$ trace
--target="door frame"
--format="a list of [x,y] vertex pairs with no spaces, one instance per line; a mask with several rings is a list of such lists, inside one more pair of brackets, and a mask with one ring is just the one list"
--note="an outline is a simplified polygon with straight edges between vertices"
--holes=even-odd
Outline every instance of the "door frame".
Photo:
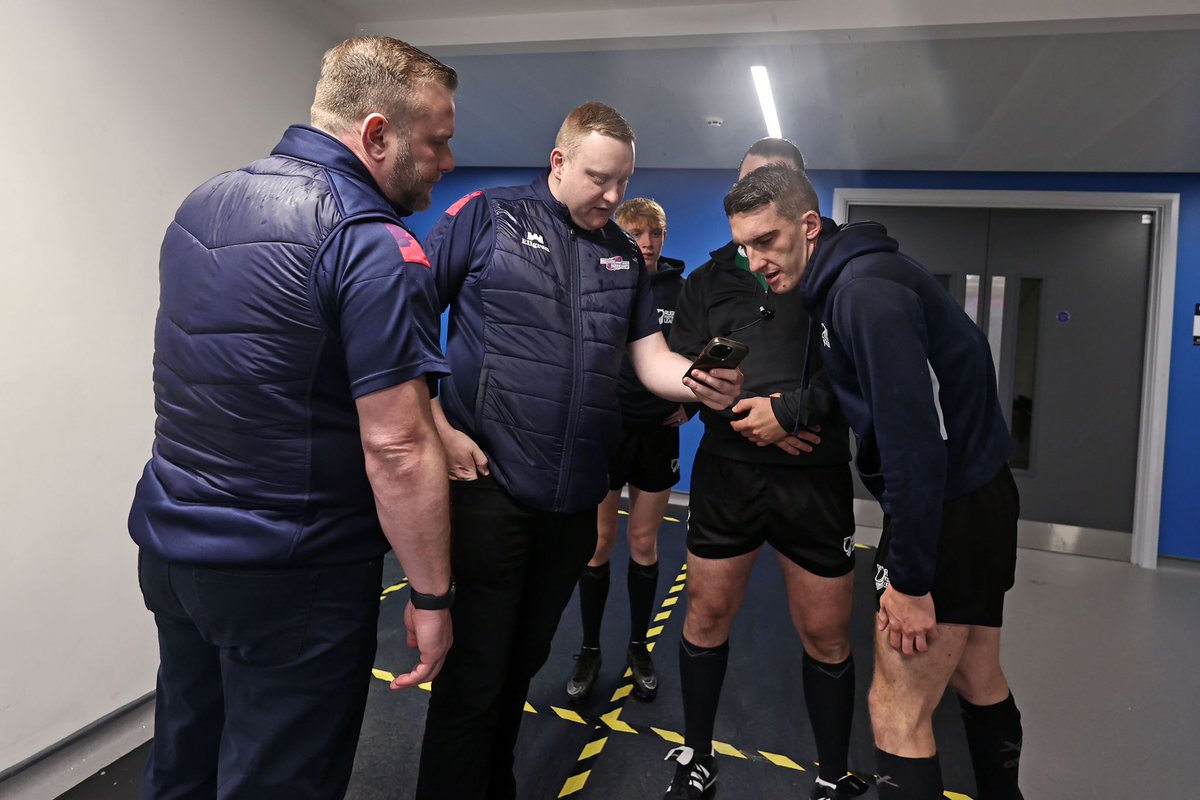
[[[1156,569],[1158,557],[1173,313],[1175,289],[1180,195],[1176,193],[1146,193],[1009,190],[953,190],[858,188],[835,188],[832,212],[836,222],[845,223],[851,205],[883,205],[929,207],[973,207],[1019,209],[1062,209],[1138,211],[1156,214],[1151,246],[1143,375],[1136,473],[1132,541],[1129,562],[1145,568]],[[1070,526],[1052,526],[1069,530],[1056,532],[1056,538],[1072,539]]]

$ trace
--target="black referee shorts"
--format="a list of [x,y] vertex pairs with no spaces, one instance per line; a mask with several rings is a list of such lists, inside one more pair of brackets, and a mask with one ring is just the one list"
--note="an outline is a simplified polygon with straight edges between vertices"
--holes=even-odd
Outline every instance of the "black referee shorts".
[[699,557],[713,559],[729,558],[749,553],[766,543],[806,570],[822,577],[839,577],[851,571],[854,565],[854,544],[853,489],[849,464],[822,466],[780,466],[738,461],[702,451],[697,453],[692,472],[688,525],[688,550]]
[[[1002,627],[1004,593],[1014,585],[1020,495],[1007,465],[996,477],[976,491],[945,503],[934,581],[931,591],[938,623]],[[883,533],[876,556],[876,588],[879,595],[886,587],[886,563],[890,542],[890,520],[885,516]]]
[[674,486],[680,479],[679,454],[679,428],[667,426],[640,429],[624,428],[617,453],[609,462],[610,490],[619,490],[627,484],[643,491],[650,492],[664,491]]

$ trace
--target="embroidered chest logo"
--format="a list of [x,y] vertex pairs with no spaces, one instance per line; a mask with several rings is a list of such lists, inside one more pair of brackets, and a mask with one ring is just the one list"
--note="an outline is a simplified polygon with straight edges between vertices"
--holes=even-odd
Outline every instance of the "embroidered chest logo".
[[821,337],[823,346],[831,349],[831,344],[829,332],[827,326],[823,323],[821,323],[822,332]]
[[600,265],[609,271],[614,271],[629,270],[632,263],[620,256],[614,256],[607,258],[600,258]]
[[541,234],[532,232],[526,232],[522,242],[523,245],[539,249],[546,252],[550,252],[545,243],[544,238]]

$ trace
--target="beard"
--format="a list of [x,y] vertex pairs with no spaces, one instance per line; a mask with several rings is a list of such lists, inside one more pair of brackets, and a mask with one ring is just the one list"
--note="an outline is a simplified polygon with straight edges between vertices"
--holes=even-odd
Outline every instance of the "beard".
[[431,204],[431,193],[427,183],[421,176],[411,156],[411,150],[407,141],[402,141],[397,157],[384,189],[385,196],[393,203],[414,212],[426,210]]

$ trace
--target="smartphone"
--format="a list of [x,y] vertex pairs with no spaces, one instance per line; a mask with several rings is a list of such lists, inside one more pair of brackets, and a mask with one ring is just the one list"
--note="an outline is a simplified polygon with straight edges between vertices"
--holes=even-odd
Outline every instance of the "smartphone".
[[711,339],[690,366],[687,375],[690,376],[692,370],[697,369],[708,371],[717,368],[732,369],[737,368],[748,353],[747,345],[729,338],[717,336]]

